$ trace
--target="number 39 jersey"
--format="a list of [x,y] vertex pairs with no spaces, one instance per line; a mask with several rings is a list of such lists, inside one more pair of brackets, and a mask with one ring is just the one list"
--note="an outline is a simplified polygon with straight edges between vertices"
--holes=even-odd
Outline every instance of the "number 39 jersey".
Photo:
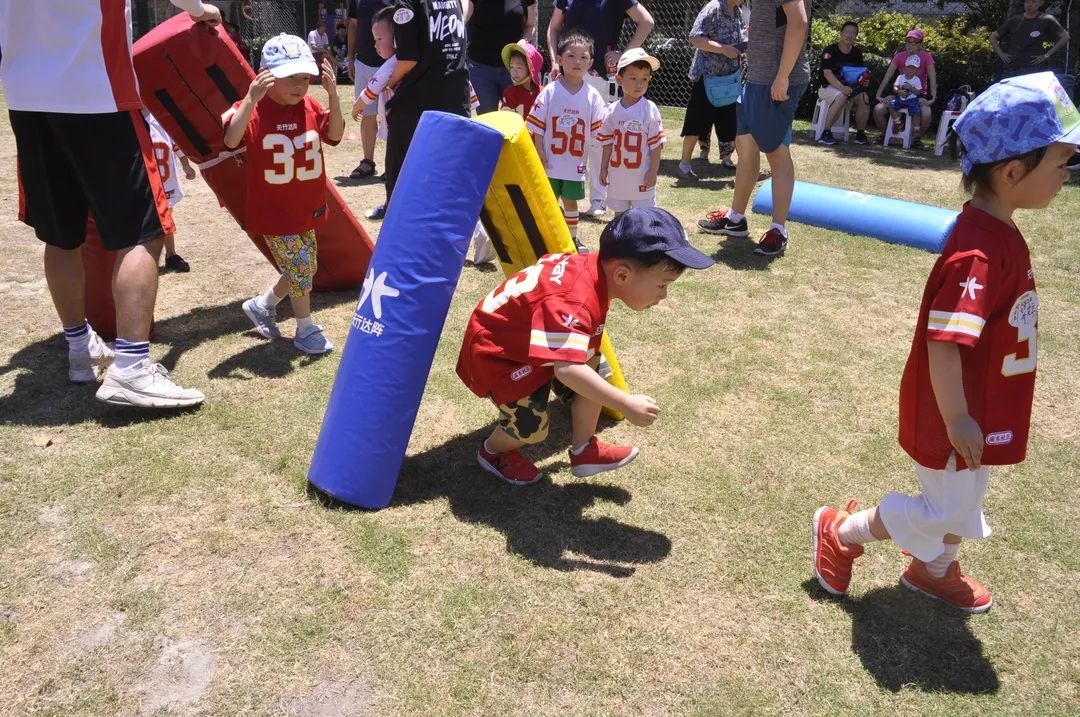
[[648,193],[644,188],[645,178],[649,165],[651,151],[659,151],[666,140],[659,110],[653,102],[641,97],[634,105],[625,108],[620,100],[613,102],[607,110],[598,138],[602,145],[613,145],[608,170],[608,198],[625,200],[636,200],[644,198]]
[[[927,282],[922,301],[917,329],[901,383],[899,442],[915,461],[928,468],[943,469],[953,451],[930,381],[927,340],[958,344],[962,363],[963,386],[969,412],[984,433],[983,465],[1018,464],[1025,458],[1033,399],[1037,358],[1037,297],[1028,248],[1021,234],[1013,227],[966,203]],[[957,455],[957,470],[968,467]]]
[[576,93],[570,93],[558,79],[544,87],[536,98],[526,119],[526,125],[530,132],[543,137],[546,170],[548,178],[569,181],[585,181],[587,149],[594,134],[599,132],[606,110],[606,106],[598,91],[586,82]]
[[[313,97],[305,96],[302,102],[292,105],[281,105],[266,96],[256,104],[243,138],[246,160],[246,200],[244,229],[252,233],[276,235],[297,234],[312,229],[326,220],[326,187],[322,144],[336,145],[328,136],[330,114]],[[224,127],[228,127],[239,106],[239,101],[222,116]]]
[[469,389],[478,396],[491,398],[501,404],[512,403],[530,394],[554,377],[553,362],[585,363],[599,350],[609,304],[606,282],[599,264],[598,254],[554,254],[544,256],[535,264],[511,276],[482,300],[471,316],[458,359],[457,373]]

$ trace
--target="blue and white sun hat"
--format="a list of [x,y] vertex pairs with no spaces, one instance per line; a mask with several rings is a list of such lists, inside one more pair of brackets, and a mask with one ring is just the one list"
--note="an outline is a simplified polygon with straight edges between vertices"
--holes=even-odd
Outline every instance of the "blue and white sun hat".
[[975,164],[987,164],[1014,157],[1057,142],[1080,145],[1080,113],[1052,72],[1041,72],[1006,79],[994,84],[971,102],[953,126],[965,148],[962,167],[965,174],[969,174]]
[[275,78],[284,78],[302,74],[319,75],[320,71],[315,61],[310,48],[304,40],[296,36],[283,33],[268,40],[263,47],[261,61],[261,68],[269,70]]

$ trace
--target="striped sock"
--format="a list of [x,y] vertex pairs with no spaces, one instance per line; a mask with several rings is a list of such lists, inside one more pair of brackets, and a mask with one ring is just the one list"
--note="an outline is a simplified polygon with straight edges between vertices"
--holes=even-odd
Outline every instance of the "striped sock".
[[943,552],[939,557],[932,561],[923,563],[928,573],[935,578],[939,579],[944,578],[949,566],[956,558],[960,544],[958,543],[945,543]]
[[576,211],[571,212],[564,210],[564,217],[572,237],[576,238],[578,229],[579,213]]
[[85,349],[89,342],[91,327],[85,319],[81,324],[69,327],[63,327],[63,334],[71,349]]
[[114,362],[117,369],[122,370],[129,369],[139,362],[149,357],[149,341],[129,341],[118,337],[115,343],[115,357]]

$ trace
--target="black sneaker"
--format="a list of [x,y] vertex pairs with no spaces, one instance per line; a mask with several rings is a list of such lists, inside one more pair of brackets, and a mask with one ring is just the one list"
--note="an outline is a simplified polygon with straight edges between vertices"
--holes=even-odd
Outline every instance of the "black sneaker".
[[181,273],[187,273],[191,270],[189,265],[179,254],[173,254],[166,257],[164,264],[166,270]]
[[832,146],[837,144],[837,141],[833,136],[830,130],[825,130],[818,139],[817,142],[824,145]]
[[579,241],[577,237],[572,237],[578,254],[588,254],[591,250],[585,245]]
[[699,220],[698,225],[701,230],[707,233],[724,235],[734,237],[746,237],[749,235],[748,228],[745,216],[740,221],[736,222],[730,220],[727,216],[729,210],[720,210],[709,213],[706,219]]
[[864,130],[858,130],[854,139],[854,143],[858,145],[868,145],[869,141],[866,134]]

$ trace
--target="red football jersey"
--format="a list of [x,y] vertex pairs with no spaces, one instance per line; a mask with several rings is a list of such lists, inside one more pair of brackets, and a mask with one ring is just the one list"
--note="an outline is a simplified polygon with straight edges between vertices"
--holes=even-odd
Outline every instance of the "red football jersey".
[[530,112],[534,102],[540,91],[539,86],[534,86],[532,90],[527,90],[523,86],[515,85],[511,85],[505,89],[503,94],[501,108],[513,110],[523,117],[527,116]]
[[[267,96],[256,104],[243,138],[246,160],[246,179],[245,230],[256,234],[271,235],[297,234],[314,228],[327,219],[326,186],[322,144],[337,145],[328,136],[330,114],[313,97],[305,96],[303,101],[294,105],[281,105]],[[239,106],[239,101],[223,115],[223,124],[227,129]]]
[[[927,341],[946,341],[959,345],[962,365],[964,390],[969,412],[984,433],[983,463],[989,465],[1015,464],[1025,458],[1036,375],[1038,299],[1027,245],[1018,230],[966,203],[927,282],[921,305],[917,329],[901,383],[899,443],[916,462],[931,469],[944,469],[952,450],[930,381]],[[957,455],[957,470],[967,468]]]
[[530,394],[554,377],[553,362],[585,363],[599,350],[609,304],[606,281],[600,268],[597,254],[551,254],[543,257],[535,264],[511,276],[482,300],[473,313],[466,331],[457,366],[458,375],[473,393],[482,397],[490,397],[500,404],[512,403]]

